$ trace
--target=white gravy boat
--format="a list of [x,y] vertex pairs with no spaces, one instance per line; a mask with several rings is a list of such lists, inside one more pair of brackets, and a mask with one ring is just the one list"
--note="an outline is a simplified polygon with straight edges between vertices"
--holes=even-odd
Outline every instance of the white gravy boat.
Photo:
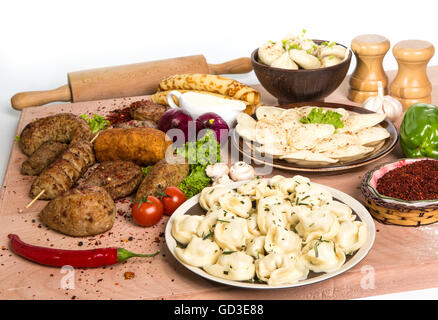
[[[207,94],[192,92],[180,93],[179,91],[173,90],[167,95],[167,101],[170,107],[175,108],[179,107],[186,110],[193,118],[195,120],[201,115],[208,112],[213,112],[219,115],[228,125],[230,129],[234,126],[237,115],[244,110],[245,110],[246,106],[244,102],[235,100],[226,99]],[[179,106],[175,104],[173,97],[177,98],[179,102]]]

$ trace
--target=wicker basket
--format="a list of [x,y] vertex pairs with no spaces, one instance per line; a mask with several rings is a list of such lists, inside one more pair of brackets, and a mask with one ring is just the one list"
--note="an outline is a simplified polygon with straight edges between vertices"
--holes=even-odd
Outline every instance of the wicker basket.
[[[365,198],[365,205],[375,219],[383,223],[404,226],[417,226],[430,224],[438,222],[438,200],[428,201],[406,201],[389,198],[379,195],[375,189],[371,186],[369,182],[373,174],[385,166],[396,163],[394,162],[390,162],[382,165],[368,172],[363,178],[361,186],[361,190]],[[414,159],[414,161],[424,160],[424,158]],[[403,159],[401,160],[397,160],[396,162],[405,161],[408,159]]]

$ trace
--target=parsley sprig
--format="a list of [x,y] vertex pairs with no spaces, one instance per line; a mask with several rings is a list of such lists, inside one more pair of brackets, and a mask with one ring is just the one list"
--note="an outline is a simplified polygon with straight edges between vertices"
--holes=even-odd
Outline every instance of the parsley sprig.
[[345,127],[344,126],[344,124],[342,120],[341,121],[342,115],[339,113],[334,111],[328,110],[324,111],[324,109],[322,108],[313,108],[307,117],[302,117],[300,120],[301,123],[306,124],[314,123],[323,124],[329,124],[333,125],[336,129]]

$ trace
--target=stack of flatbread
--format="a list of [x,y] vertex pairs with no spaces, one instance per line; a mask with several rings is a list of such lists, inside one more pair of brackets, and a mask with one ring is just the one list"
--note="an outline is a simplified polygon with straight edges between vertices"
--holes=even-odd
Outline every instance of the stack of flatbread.
[[[260,102],[260,93],[253,88],[234,80],[220,76],[207,74],[182,74],[169,77],[161,81],[155,94],[151,96],[151,100],[155,103],[166,105],[168,105],[167,98],[168,93],[173,90],[176,90],[182,93],[189,92],[196,92],[208,94],[227,99],[238,100],[244,102],[246,106],[244,112],[251,116],[255,111]],[[178,100],[174,102],[178,105]]]
[[[344,126],[337,129],[331,124],[309,123],[301,123],[300,119],[307,116],[314,107],[310,106],[292,109],[285,109],[276,107],[260,106],[256,112],[256,119],[246,114],[242,113],[238,115],[236,130],[239,135],[247,140],[257,142],[254,146],[258,152],[293,163],[311,165],[321,164],[323,165],[356,160],[364,157],[372,152],[381,148],[385,141],[390,135],[386,129],[378,125],[385,119],[385,115],[376,113],[368,114],[351,113],[342,108],[329,110],[341,113]],[[323,108],[324,112],[330,109]]]

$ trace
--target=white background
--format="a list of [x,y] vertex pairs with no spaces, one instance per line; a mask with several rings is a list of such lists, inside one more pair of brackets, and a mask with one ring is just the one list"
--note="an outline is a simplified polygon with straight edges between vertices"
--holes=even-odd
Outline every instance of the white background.
[[[348,45],[355,36],[367,33],[377,33],[385,36],[394,44],[401,40],[412,39],[428,40],[438,47],[438,25],[436,0],[394,1],[349,1],[343,0],[281,1],[277,0],[251,1],[226,0],[206,1],[185,0],[181,1],[162,0],[147,1],[1,1],[0,8],[0,179],[2,182],[15,132],[19,113],[10,107],[10,96],[21,91],[52,89],[67,83],[66,73],[73,71],[197,54],[204,54],[209,63],[218,63],[248,55],[266,40],[278,40],[289,32],[299,33],[304,27],[309,37],[334,41]],[[438,298],[438,290],[425,290],[419,292],[386,296],[390,298]],[[239,75],[233,78],[249,84],[257,83],[254,73]],[[390,50],[384,61],[385,70],[398,68]],[[438,54],[431,60],[430,65],[438,65]],[[353,59],[350,73],[356,64]]]

